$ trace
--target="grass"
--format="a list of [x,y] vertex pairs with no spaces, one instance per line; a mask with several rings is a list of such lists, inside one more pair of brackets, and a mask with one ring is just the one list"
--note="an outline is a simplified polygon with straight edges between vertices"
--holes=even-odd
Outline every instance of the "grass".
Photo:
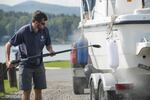
[[4,85],[5,91],[5,93],[0,93],[0,97],[4,96],[6,94],[10,94],[14,92],[17,92],[18,90],[18,88],[12,88],[10,87],[9,82],[8,80],[4,80],[4,83],[5,87]]
[[44,62],[44,66],[47,67],[52,67],[65,68],[70,68],[70,64],[71,66],[70,61],[66,60],[61,61],[63,60],[57,60],[59,61],[54,61]]

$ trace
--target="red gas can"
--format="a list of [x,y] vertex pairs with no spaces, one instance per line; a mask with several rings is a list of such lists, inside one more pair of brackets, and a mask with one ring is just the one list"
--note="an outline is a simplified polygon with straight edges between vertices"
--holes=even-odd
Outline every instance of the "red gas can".
[[77,64],[77,53],[76,44],[73,44],[72,46],[72,50],[70,56],[72,65],[73,64]]

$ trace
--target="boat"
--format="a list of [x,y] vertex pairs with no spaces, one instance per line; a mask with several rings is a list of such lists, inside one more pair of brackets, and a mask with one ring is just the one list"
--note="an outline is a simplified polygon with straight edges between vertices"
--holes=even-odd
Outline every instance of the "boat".
[[90,100],[125,100],[123,99],[132,100],[145,100],[150,99],[150,92],[149,94],[150,88],[149,86],[150,82],[150,7],[150,0],[81,0],[80,11],[80,17],[79,30],[81,30],[81,37],[88,39],[88,45],[96,44],[100,44],[102,46],[99,49],[91,47],[88,48],[88,54],[89,54],[87,63],[84,67],[85,71],[87,71],[83,73],[91,72],[88,78],[88,83],[90,90]]

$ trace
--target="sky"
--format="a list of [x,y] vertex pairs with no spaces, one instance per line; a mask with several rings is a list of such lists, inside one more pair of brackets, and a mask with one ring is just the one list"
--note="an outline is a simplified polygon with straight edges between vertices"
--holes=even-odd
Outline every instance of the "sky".
[[79,7],[80,3],[80,0],[0,0],[0,4],[4,4],[12,6],[16,4],[21,3],[27,1],[36,1],[44,3],[52,4],[56,4],[66,6],[72,6]]

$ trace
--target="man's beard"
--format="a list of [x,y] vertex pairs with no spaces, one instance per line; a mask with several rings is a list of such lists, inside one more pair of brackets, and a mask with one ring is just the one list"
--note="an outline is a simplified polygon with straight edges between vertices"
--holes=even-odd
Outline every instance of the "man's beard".
[[44,28],[45,27],[40,27],[39,26],[38,31],[42,31]]

